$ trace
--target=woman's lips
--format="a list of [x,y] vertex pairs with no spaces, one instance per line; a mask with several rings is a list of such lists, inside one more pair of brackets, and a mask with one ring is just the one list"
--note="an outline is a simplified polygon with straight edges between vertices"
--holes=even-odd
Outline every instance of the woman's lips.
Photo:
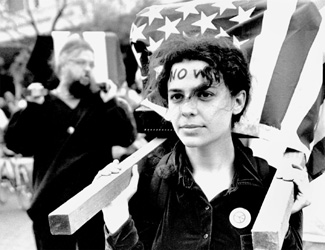
[[188,124],[180,126],[180,129],[195,129],[203,127],[200,125],[191,124]]

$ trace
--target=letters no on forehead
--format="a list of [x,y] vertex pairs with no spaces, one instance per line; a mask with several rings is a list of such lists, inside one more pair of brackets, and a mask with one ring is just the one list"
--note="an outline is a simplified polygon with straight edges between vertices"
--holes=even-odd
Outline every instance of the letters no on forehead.
[[[187,69],[186,68],[182,68],[180,69],[176,69],[171,71],[170,79],[169,80],[171,81],[176,79],[174,78],[178,78],[180,80],[184,79],[189,73]],[[197,78],[201,75],[203,77],[205,76],[204,71],[203,73],[202,69],[192,69],[194,70],[190,70],[190,72],[193,71],[193,74],[195,78]]]

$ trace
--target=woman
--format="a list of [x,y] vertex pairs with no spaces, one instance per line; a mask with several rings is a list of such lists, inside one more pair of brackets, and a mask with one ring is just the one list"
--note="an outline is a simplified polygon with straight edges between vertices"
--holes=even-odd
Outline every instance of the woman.
[[[159,64],[163,66],[157,81],[153,75],[148,86],[153,96],[167,106],[168,110],[167,114],[179,139],[172,151],[162,158],[156,168],[148,189],[145,179],[140,179],[138,192],[129,205],[138,204],[137,211],[130,207],[130,217],[127,199],[135,192],[137,185],[137,171],[133,172],[135,176],[130,185],[120,196],[103,210],[104,218],[107,230],[107,249],[141,249],[145,248],[158,249],[252,249],[251,230],[275,171],[264,160],[253,157],[251,150],[243,146],[239,139],[232,132],[232,128],[244,112],[249,100],[250,80],[248,65],[242,53],[225,38],[199,37],[197,38],[181,38],[161,46],[152,57],[151,70]],[[299,206],[293,209],[289,228],[282,249],[302,249],[301,228],[301,208],[307,205],[301,183],[295,180],[299,185]],[[300,166],[296,166],[292,174],[304,179],[304,183],[308,182],[307,176]],[[116,163],[112,163],[101,175],[117,172]],[[136,197],[142,201],[136,202]]]

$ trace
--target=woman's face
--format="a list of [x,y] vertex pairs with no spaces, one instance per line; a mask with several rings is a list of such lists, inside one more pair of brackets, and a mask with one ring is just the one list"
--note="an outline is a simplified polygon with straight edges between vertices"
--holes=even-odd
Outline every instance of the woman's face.
[[168,116],[176,133],[185,146],[190,147],[203,147],[218,143],[222,143],[224,139],[231,137],[231,123],[232,115],[240,113],[244,106],[246,96],[244,91],[240,92],[237,96],[232,97],[229,90],[225,85],[221,76],[220,82],[213,82],[211,86],[207,87],[208,83],[207,79],[203,78],[199,71],[206,67],[207,63],[195,60],[191,61],[185,61],[174,64],[171,71],[171,76],[168,82]]

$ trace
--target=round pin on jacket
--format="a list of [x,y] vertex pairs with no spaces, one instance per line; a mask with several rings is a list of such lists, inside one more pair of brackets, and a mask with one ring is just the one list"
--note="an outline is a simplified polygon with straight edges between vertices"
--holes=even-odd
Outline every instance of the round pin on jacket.
[[251,221],[251,216],[248,210],[244,208],[238,207],[231,211],[230,215],[229,216],[229,220],[232,226],[233,226],[240,229],[245,227],[248,226]]

